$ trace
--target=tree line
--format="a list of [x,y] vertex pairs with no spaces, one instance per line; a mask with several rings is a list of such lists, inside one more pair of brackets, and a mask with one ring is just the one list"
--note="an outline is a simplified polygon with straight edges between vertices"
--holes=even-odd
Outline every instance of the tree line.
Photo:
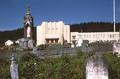
[[[71,32],[113,32],[114,31],[113,27],[113,23],[97,22],[91,22],[87,23],[75,24],[72,24],[70,28]],[[116,31],[119,31],[120,29],[120,23],[116,23]]]

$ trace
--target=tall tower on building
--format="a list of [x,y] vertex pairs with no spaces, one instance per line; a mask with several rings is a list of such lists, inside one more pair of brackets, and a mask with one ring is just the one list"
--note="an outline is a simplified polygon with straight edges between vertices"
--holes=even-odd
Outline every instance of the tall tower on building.
[[34,39],[34,25],[33,18],[30,12],[30,8],[29,1],[27,7],[27,12],[25,16],[24,17],[24,38],[29,38]]

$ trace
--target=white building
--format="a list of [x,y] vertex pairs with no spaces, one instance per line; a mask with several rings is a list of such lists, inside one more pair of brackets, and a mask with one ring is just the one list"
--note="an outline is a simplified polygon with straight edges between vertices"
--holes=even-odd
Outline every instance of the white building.
[[67,43],[70,43],[70,26],[68,25],[66,25],[61,21],[57,22],[41,22],[43,23],[39,26],[37,26],[37,46],[43,44],[51,44],[58,43],[63,44],[64,41],[67,41]]
[[66,25],[61,21],[57,22],[41,22],[43,23],[39,26],[37,26],[37,46],[43,44],[51,44],[58,43],[63,44],[64,41],[67,41],[67,43],[71,43],[74,48],[74,45],[78,46],[77,47],[82,45],[83,41],[86,40],[90,43],[92,42],[101,41],[110,41],[117,40],[115,41],[119,40],[119,32],[70,32],[70,26],[68,25]]
[[76,44],[76,46],[81,46],[81,45],[83,41],[83,40],[87,40],[90,42],[88,43],[99,41],[110,41],[117,40],[115,41],[119,40],[119,32],[88,32],[84,33],[80,32],[82,33],[76,32],[71,32],[71,44]]
[[5,42],[5,46],[9,46],[13,45],[13,42],[10,40],[9,40]]

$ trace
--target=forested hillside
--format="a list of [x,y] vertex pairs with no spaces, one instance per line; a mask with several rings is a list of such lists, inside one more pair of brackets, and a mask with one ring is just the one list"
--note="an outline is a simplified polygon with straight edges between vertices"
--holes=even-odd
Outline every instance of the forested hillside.
[[[87,23],[75,24],[71,25],[70,30],[71,28],[71,32],[113,32],[113,24],[111,23],[97,22],[91,22]],[[116,30],[119,31],[120,27],[120,23],[117,23],[116,26]]]
[[16,30],[6,31],[1,31],[0,34],[0,44],[4,44],[5,41],[10,40],[16,40],[22,37],[23,37],[24,31],[23,33],[23,28],[20,28]]

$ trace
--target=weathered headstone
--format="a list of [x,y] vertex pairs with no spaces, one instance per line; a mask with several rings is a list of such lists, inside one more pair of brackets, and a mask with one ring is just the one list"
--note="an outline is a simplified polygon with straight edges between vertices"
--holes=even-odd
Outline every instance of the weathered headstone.
[[33,49],[34,45],[34,41],[30,38],[22,38],[20,39],[19,40],[19,44],[21,48],[26,49]]
[[32,39],[29,39],[28,42],[28,47],[29,49],[33,49],[34,45],[34,43]]
[[37,55],[38,57],[38,47],[34,47],[33,50],[33,54]]
[[20,47],[24,49],[28,49],[28,47],[27,43],[28,39],[24,38],[20,38],[22,39],[19,39],[19,43]]
[[113,43],[113,54],[118,54],[116,55],[120,56],[120,40]]
[[108,67],[106,61],[100,56],[95,55],[95,56],[90,57],[87,61],[86,66],[86,79],[108,79]]
[[11,61],[10,69],[11,77],[13,79],[19,79],[18,64],[16,64],[15,58],[13,54]]

